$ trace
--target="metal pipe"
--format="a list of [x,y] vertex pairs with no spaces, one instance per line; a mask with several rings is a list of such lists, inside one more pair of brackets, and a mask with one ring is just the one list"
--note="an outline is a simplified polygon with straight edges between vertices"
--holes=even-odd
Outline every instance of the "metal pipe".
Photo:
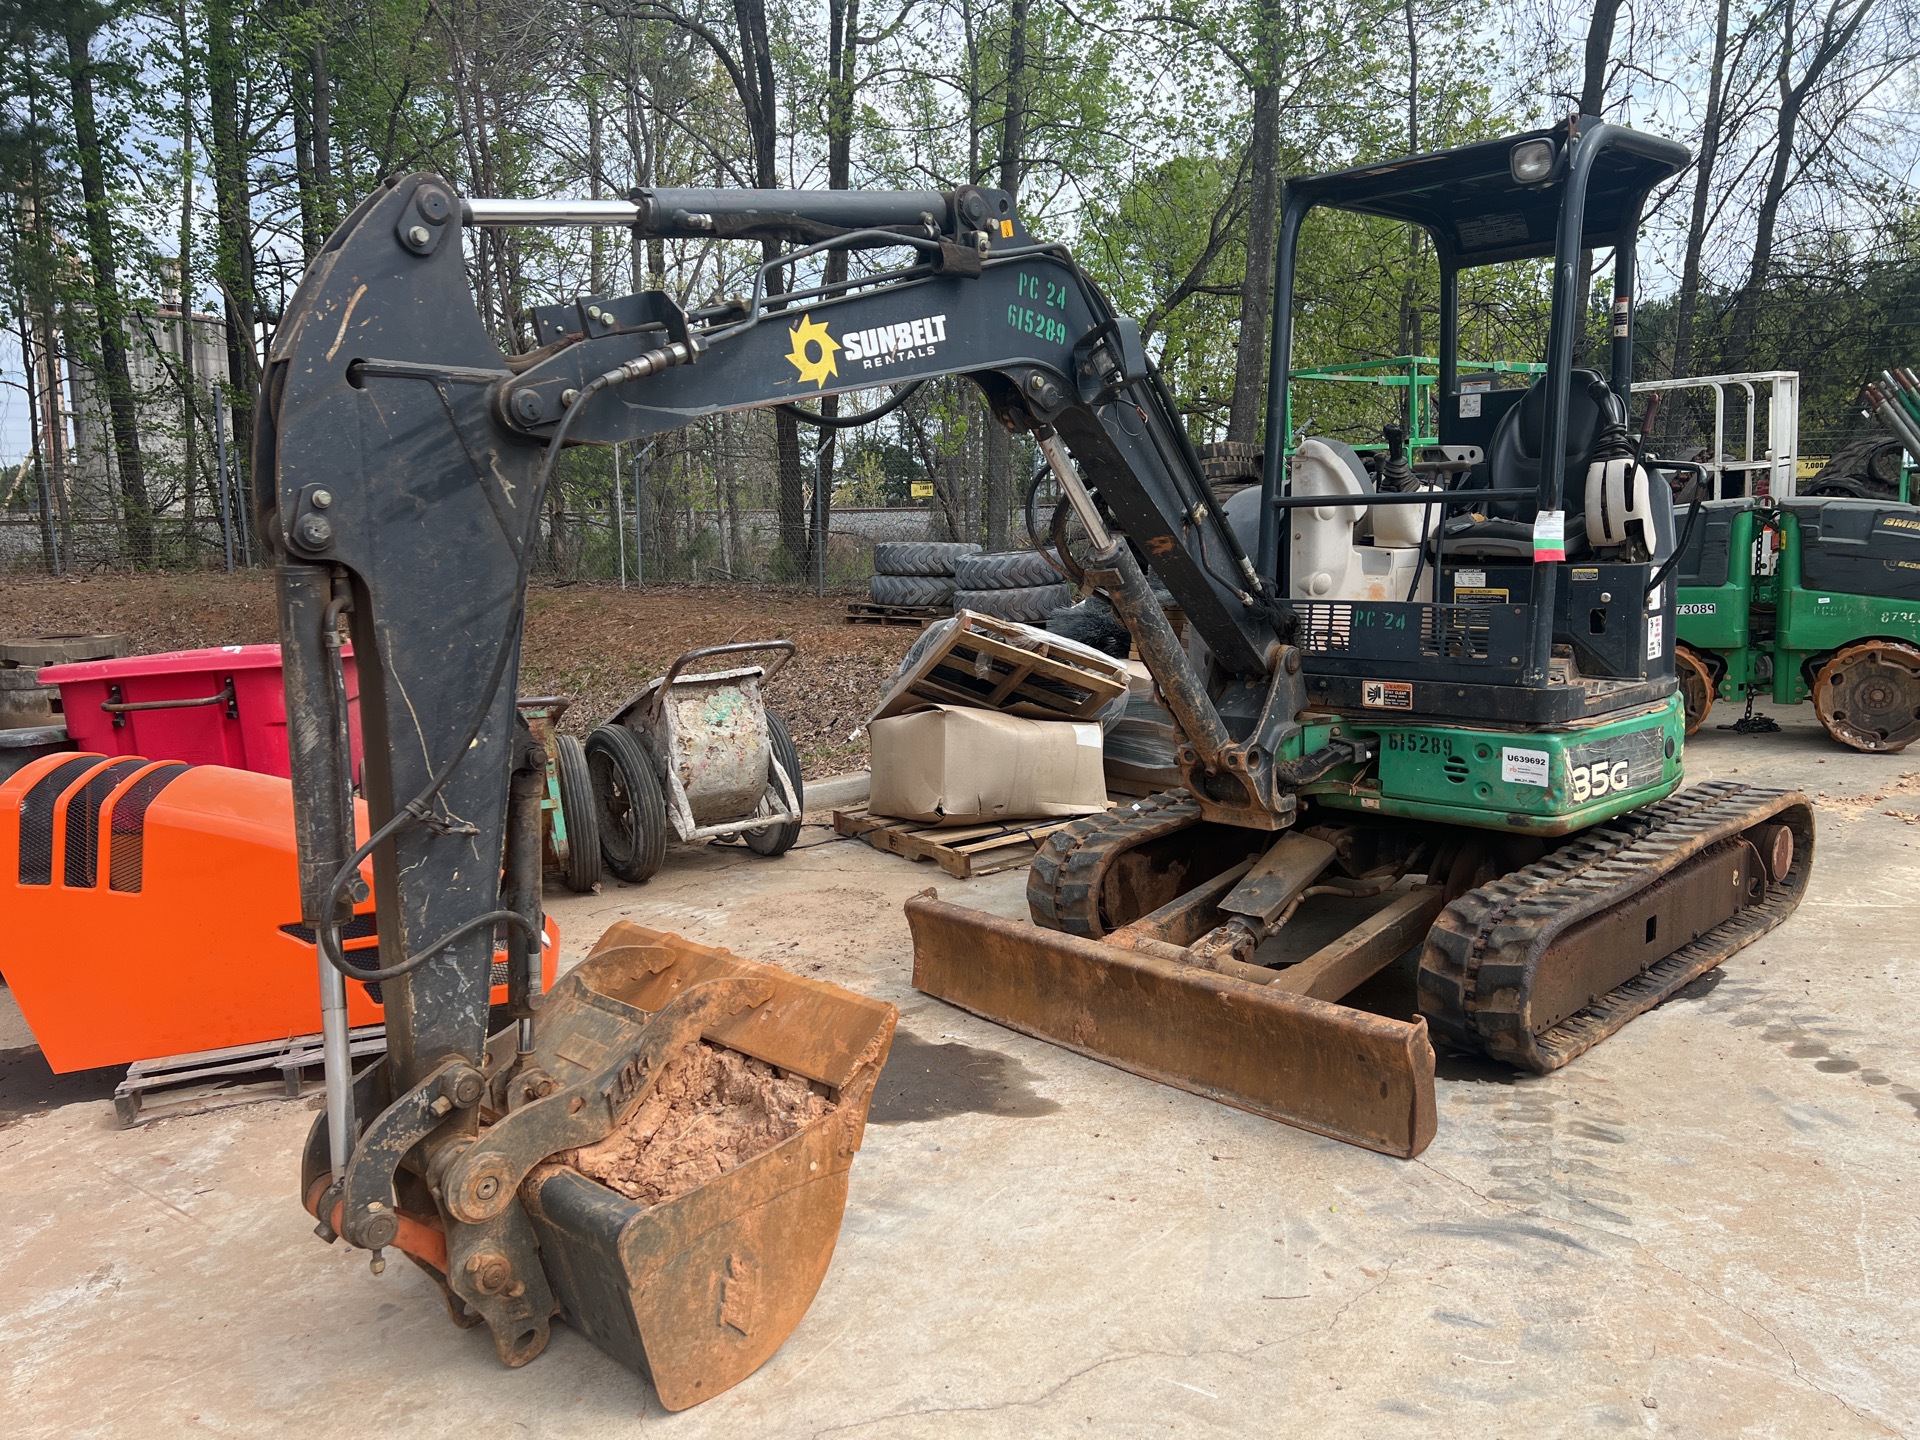
[[[836,228],[919,226],[930,220],[936,229],[945,229],[950,207],[948,195],[935,191],[834,190],[723,188],[654,188],[636,190],[626,199],[515,199],[472,197],[462,201],[464,223],[469,226],[634,226],[649,234],[701,235],[754,226],[772,227],[799,222]],[[1003,218],[1013,218],[1010,206]],[[978,223],[988,223],[984,211]],[[997,193],[983,192],[990,201]]]
[[1078,474],[1064,445],[1056,433],[1051,433],[1038,439],[1038,447],[1097,551],[1103,552],[1112,547],[1112,537]]
[[[1593,168],[1615,127],[1602,123],[1577,134],[1571,142],[1555,242],[1555,262],[1548,342],[1538,515],[1564,513],[1565,433],[1571,389],[1575,335],[1584,298],[1574,294],[1577,261],[1585,239],[1585,199]],[[1523,685],[1545,685],[1549,678],[1560,563],[1535,561],[1528,621],[1529,637]]]
[[[1435,244],[1440,262],[1439,333],[1439,367],[1436,384],[1436,394],[1431,406],[1436,439],[1441,435],[1440,417],[1445,414],[1448,401],[1458,391],[1459,329],[1459,272],[1451,250],[1436,239]],[[1413,430],[1408,436],[1410,446],[1418,432]]]
[[1302,223],[1311,206],[1283,187],[1281,224],[1276,246],[1262,476],[1262,499],[1255,566],[1259,574],[1275,583],[1274,594],[1285,597],[1290,591],[1286,568],[1289,547],[1281,543],[1280,517],[1272,502],[1280,497],[1285,481],[1286,449],[1291,440],[1290,373],[1293,328],[1292,303],[1295,279],[1295,255]]
[[519,1021],[518,1048],[524,1054],[532,1050],[533,1018],[542,991],[544,931],[541,881],[541,800],[544,787],[544,757],[537,743],[522,730],[519,739],[527,748],[510,777],[501,895],[501,907],[523,916],[527,926],[509,926],[506,940],[509,1008]]
[[1637,279],[1637,253],[1636,236],[1631,232],[1616,241],[1614,264],[1614,311],[1610,323],[1610,384],[1625,407],[1630,407],[1633,364],[1632,345]]
[[1920,460],[1920,430],[1895,398],[1887,394],[1883,387],[1871,383],[1866,390],[1875,414],[1882,424],[1913,458]]
[[[343,1178],[352,1155],[356,1130],[346,976],[317,950],[321,1000],[323,1077],[328,1130],[330,1168],[335,1182]],[[345,684],[339,620],[351,601],[345,576],[334,577],[332,598],[323,615],[322,626],[332,698],[332,727],[340,763],[338,770],[341,812],[352,820],[350,711]]]
[[624,490],[621,480],[621,444],[617,440],[613,445],[613,461],[612,465],[614,506],[615,510],[614,527],[618,561],[619,584],[623,591],[626,587],[626,567],[624,521]]
[[469,198],[463,201],[463,223],[469,227],[523,225],[568,226],[630,226],[637,222],[640,208],[631,200]]

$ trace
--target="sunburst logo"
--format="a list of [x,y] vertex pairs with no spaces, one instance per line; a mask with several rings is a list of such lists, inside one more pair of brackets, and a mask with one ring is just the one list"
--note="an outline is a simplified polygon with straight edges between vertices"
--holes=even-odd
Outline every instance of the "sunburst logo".
[[822,390],[828,380],[837,377],[836,355],[843,347],[830,336],[825,322],[813,322],[809,316],[803,316],[801,322],[790,329],[792,347],[786,358],[795,366],[801,383],[813,383]]

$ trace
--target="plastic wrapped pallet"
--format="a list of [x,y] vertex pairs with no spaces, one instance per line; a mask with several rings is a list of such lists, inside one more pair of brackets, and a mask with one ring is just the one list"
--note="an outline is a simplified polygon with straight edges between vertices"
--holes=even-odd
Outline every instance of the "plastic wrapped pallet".
[[956,826],[992,821],[1069,817],[1100,812],[1107,806],[1102,733],[1098,723],[1025,719],[971,707],[942,705],[873,721],[869,726],[872,780],[868,812],[927,824]]

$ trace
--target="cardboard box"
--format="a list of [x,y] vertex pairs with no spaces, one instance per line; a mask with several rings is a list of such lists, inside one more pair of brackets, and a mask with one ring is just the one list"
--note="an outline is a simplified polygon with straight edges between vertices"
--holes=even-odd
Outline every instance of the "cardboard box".
[[872,778],[869,813],[941,826],[1095,814],[1107,807],[1101,729],[1098,723],[1030,720],[974,708],[942,706],[873,721],[869,726]]

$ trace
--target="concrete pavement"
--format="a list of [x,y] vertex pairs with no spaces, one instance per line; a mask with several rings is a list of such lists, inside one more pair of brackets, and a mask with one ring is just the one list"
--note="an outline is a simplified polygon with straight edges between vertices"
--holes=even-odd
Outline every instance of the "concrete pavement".
[[105,1100],[33,1095],[20,1067],[0,1067],[0,1384],[10,1436],[292,1435],[527,1436],[1527,1435],[1888,1435],[1920,1431],[1919,1055],[1914,1040],[1920,780],[1910,759],[1854,755],[1826,741],[1803,709],[1774,737],[1706,731],[1688,750],[1689,779],[1734,775],[1806,788],[1820,799],[1819,861],[1812,893],[1793,922],[1558,1074],[1539,1079],[1443,1060],[1438,1140],[1413,1163],[1372,1155],[1158,1086],[980,1021],[913,992],[902,899],[922,887],[1007,914],[1023,913],[1023,871],[965,884],[815,829],[779,863],[724,850],[674,851],[654,882],[554,902],[573,957],[615,919],[628,917],[881,995],[902,1007],[901,1033],[858,1161],[838,1256],[810,1313],[773,1362],[729,1394],[669,1418],[644,1384],[561,1325],[548,1352],[519,1372],[500,1369],[484,1332],[452,1327],[427,1280],[400,1262],[372,1278],[363,1255],[318,1243],[292,1192],[310,1101],[278,1102],[119,1132]]

